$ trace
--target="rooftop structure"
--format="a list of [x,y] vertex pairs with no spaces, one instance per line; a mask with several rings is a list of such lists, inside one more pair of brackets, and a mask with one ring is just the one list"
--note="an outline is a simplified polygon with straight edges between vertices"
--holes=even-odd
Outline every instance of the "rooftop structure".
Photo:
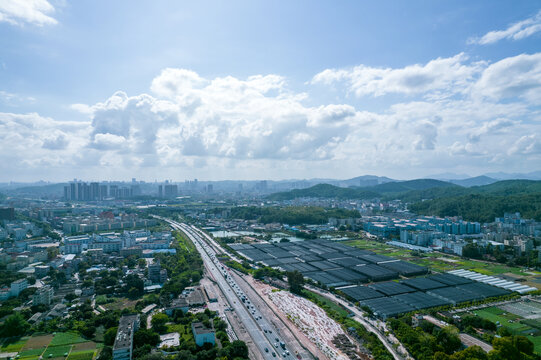
[[137,331],[139,324],[139,315],[123,315],[120,319],[116,336],[113,348],[113,360],[132,360],[133,352],[133,334]]

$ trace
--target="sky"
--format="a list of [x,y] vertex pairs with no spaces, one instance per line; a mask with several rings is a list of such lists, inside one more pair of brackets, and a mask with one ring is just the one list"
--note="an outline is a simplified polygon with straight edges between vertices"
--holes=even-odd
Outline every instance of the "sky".
[[450,173],[474,176],[496,171],[524,173],[541,170],[541,9],[540,1],[313,1],[131,1],[0,0],[0,181],[124,180],[134,178],[149,181],[168,179],[182,180],[348,178],[368,174],[410,179]]

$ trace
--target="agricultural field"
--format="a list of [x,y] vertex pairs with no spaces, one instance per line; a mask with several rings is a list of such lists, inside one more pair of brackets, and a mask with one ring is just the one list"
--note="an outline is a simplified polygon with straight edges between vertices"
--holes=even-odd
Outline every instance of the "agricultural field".
[[0,348],[0,352],[3,353],[19,352],[23,347],[27,341],[29,337],[25,337],[14,342],[4,342]]
[[[526,336],[534,343],[535,351],[536,353],[541,354],[541,305],[534,303],[517,302],[512,304],[506,305],[499,307],[490,307],[473,311],[472,313],[478,316],[491,321],[510,330],[513,334]],[[533,315],[535,318],[526,319],[524,316],[529,316],[526,314],[532,314],[532,308],[536,308],[540,311]]]
[[533,282],[541,273],[516,267],[511,267],[501,264],[484,261],[465,259],[458,256],[440,253],[430,253],[419,256],[413,256],[410,250],[397,248],[384,243],[368,240],[351,240],[343,243],[355,247],[365,250],[369,250],[378,254],[390,256],[398,259],[408,261],[419,265],[428,267],[432,270],[440,272],[445,272],[458,269],[464,269],[478,272],[482,274],[495,276],[502,275],[518,278],[523,278],[528,281],[527,284],[539,288],[541,284]]
[[24,360],[37,360],[40,356],[44,359],[62,360],[67,357],[73,360],[92,360],[96,352],[97,344],[87,340],[74,333],[58,333],[51,335],[42,335],[23,338],[13,343],[4,343],[0,348],[0,352],[5,353],[17,353],[19,359]]

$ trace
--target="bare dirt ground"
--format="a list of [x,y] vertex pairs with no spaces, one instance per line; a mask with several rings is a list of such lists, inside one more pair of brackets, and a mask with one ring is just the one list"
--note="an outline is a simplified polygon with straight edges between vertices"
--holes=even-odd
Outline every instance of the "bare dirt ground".
[[31,337],[25,344],[21,351],[32,349],[38,349],[46,347],[51,341],[53,337],[53,335],[45,335],[41,336]]

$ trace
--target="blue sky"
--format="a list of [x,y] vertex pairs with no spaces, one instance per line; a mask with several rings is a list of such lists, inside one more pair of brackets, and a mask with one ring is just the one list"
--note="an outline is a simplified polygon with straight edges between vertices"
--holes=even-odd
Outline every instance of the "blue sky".
[[541,162],[541,7],[537,1],[383,1],[379,2],[267,1],[215,1],[181,2],[1,0],[0,11],[0,180],[127,179],[133,177],[149,180],[166,178],[235,179],[336,177],[345,178],[369,173],[400,178],[414,178],[447,172],[475,175],[493,171],[524,172],[539,170]]

